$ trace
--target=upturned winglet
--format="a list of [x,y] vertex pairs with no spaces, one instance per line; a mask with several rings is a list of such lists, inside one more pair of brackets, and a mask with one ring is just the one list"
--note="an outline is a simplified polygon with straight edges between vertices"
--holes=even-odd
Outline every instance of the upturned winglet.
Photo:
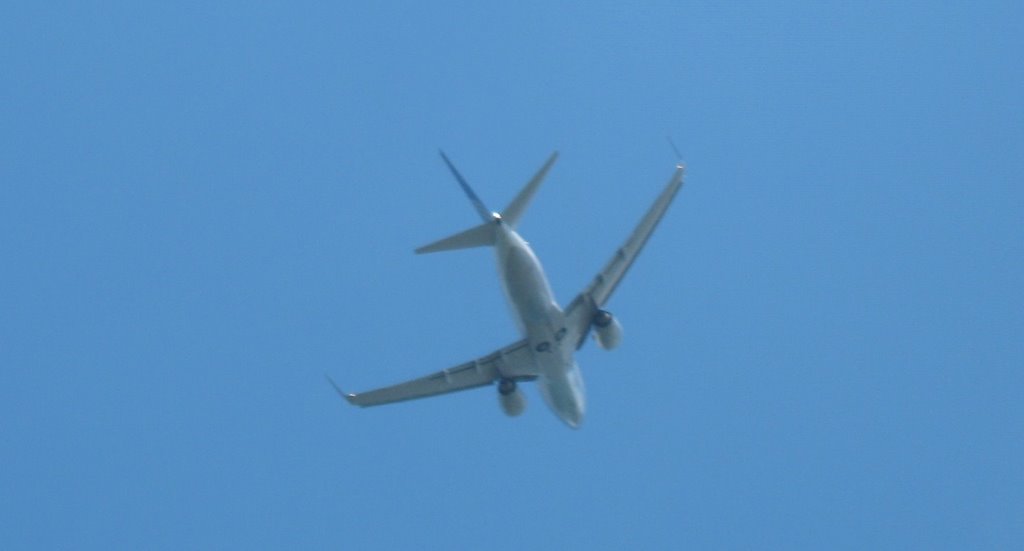
[[355,394],[347,393],[340,388],[337,384],[330,376],[325,374],[328,381],[337,393],[349,403],[355,405],[354,399],[356,395]]

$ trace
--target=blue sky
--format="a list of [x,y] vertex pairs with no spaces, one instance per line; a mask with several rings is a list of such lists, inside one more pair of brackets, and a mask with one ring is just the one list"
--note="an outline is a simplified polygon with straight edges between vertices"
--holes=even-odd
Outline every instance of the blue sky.
[[[67,3],[9,5],[0,19],[0,427],[0,548],[24,548],[791,549],[1014,548],[1024,546],[1024,276],[1024,66],[1024,9],[1020,3],[524,3],[484,6],[474,3]],[[625,343],[612,353],[589,345],[577,355],[588,384],[589,415],[581,431],[570,431],[546,410],[532,387],[525,416],[505,419],[490,389],[364,411],[348,407],[326,385],[324,372],[358,391],[458,364],[516,338],[487,250],[416,256],[411,249],[474,223],[475,215],[436,155],[442,146],[492,209],[502,206],[555,148],[562,155],[520,227],[544,263],[557,297],[567,303],[606,261],[671,174],[675,158],[664,138],[671,133],[689,165],[686,187],[609,305],[625,326]]]

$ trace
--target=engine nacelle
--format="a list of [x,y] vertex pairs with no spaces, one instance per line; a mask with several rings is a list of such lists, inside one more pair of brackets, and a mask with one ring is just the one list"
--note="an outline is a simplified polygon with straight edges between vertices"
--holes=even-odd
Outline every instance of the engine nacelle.
[[524,395],[519,390],[515,381],[508,379],[502,379],[498,387],[500,404],[503,411],[507,416],[514,417],[522,414],[526,406],[526,400]]
[[611,313],[604,310],[599,310],[595,315],[593,321],[593,326],[595,339],[600,347],[606,350],[610,350],[618,346],[621,341],[622,335],[622,328],[619,322]]

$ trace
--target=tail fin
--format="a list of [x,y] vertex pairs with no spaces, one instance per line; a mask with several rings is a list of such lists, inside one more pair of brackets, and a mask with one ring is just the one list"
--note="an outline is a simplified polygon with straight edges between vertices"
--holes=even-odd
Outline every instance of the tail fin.
[[480,216],[485,223],[493,220],[493,214],[483,203],[471,188],[443,151],[440,151],[440,155],[465,193],[472,203]]
[[540,184],[558,157],[558,152],[554,151],[545,163],[519,193],[509,204],[501,214],[503,221],[512,227],[515,228]]
[[557,159],[558,153],[554,152],[545,163],[500,215],[489,210],[471,188],[442,150],[440,155],[483,221],[484,223],[416,249],[416,253],[420,254],[475,247],[495,245],[497,233],[497,223],[505,223],[514,228],[525,211],[530,201],[549,170]]
[[496,235],[495,220],[499,218],[484,205],[482,201],[475,193],[444,152],[440,151],[441,157],[471,202],[483,221],[480,225],[444,238],[435,242],[416,249],[416,254],[421,254],[466,248],[486,246],[490,246],[495,243]]

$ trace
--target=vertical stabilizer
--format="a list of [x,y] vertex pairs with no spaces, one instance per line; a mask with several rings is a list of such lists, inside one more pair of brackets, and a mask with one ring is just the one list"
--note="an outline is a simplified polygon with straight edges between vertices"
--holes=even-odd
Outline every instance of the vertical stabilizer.
[[440,155],[483,221],[482,224],[416,249],[415,252],[419,254],[486,246],[493,246],[497,238],[498,225],[505,224],[514,228],[525,211],[530,201],[549,170],[557,159],[559,153],[555,151],[500,215],[489,210],[479,198],[442,150]]
[[475,208],[483,221],[486,223],[492,220],[493,216],[492,212],[487,208],[458,171],[443,151],[440,151],[440,155]]
[[483,221],[481,224],[416,249],[416,253],[420,254],[476,247],[495,245],[497,228],[495,222],[500,220],[500,216],[490,211],[476,194],[443,151],[440,151],[440,155],[449,169]]

